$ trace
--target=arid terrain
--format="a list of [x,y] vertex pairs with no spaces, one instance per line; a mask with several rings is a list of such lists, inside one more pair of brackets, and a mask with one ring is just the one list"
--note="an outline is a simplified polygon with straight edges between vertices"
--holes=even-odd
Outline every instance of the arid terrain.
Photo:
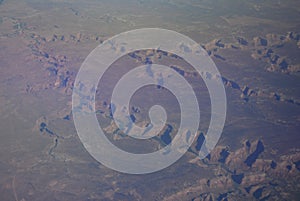
[[[300,4],[297,0],[277,1],[184,0],[111,0],[68,1],[2,0],[0,4],[0,112],[0,200],[32,201],[77,200],[199,200],[207,201],[244,200],[300,200],[300,195],[300,90]],[[144,175],[132,175],[120,173],[105,167],[90,156],[83,146],[78,136],[74,125],[72,111],[72,95],[75,78],[82,63],[92,50],[109,38],[122,32],[145,27],[155,27],[173,30],[188,36],[200,44],[208,53],[220,71],[227,95],[227,117],[222,135],[215,149],[203,160],[199,160],[198,153],[205,138],[210,118],[210,103],[207,90],[199,75],[182,59],[161,51],[137,51],[118,60],[98,85],[96,109],[99,123],[110,140],[121,148],[135,153],[147,153],[158,149],[171,141],[176,133],[179,113],[178,105],[171,93],[162,88],[154,87],[138,92],[133,98],[131,104],[131,113],[138,124],[148,124],[147,112],[150,106],[158,102],[165,107],[169,114],[167,124],[158,136],[143,143],[133,141],[116,126],[111,116],[110,97],[114,85],[126,70],[145,64],[157,63],[165,65],[175,70],[193,85],[198,99],[201,112],[201,120],[196,138],[187,153],[173,165],[161,171]]]

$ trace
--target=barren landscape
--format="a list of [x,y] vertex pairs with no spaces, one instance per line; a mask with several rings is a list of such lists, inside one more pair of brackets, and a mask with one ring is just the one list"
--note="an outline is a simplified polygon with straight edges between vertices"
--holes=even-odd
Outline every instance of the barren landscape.
[[[1,113],[0,120],[0,199],[21,201],[48,200],[202,200],[300,200],[300,149],[299,145],[300,117],[300,5],[298,1],[255,1],[205,0],[201,1],[159,0],[144,1],[140,0],[67,1],[5,0],[0,2],[0,109]],[[167,125],[157,136],[142,143],[137,143],[120,131],[111,117],[110,93],[117,80],[127,70],[140,65],[156,63],[164,64],[175,70],[192,84],[200,101],[201,120],[196,138],[189,150],[181,159],[171,166],[158,172],[144,175],[128,175],[111,170],[92,158],[82,145],[74,126],[72,112],[72,95],[75,78],[82,63],[89,53],[105,40],[121,32],[144,27],[155,27],[173,30],[191,37],[205,49],[216,64],[221,73],[227,96],[227,117],[222,135],[215,149],[203,160],[199,160],[198,153],[205,138],[210,118],[210,103],[207,89],[198,74],[183,59],[161,51],[137,51],[120,59],[112,67],[98,85],[96,109],[99,123],[104,129],[108,138],[122,149],[138,153],[151,152],[169,143],[176,133],[179,113],[178,104],[167,90],[157,87],[151,87],[144,92],[140,91],[133,97],[131,104],[131,114],[138,124],[144,125],[148,123],[147,110],[158,101],[169,113]]]

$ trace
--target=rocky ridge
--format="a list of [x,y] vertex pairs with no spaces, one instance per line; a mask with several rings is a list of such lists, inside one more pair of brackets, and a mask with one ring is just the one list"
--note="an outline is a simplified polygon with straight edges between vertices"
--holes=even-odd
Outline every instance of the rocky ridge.
[[242,147],[234,151],[230,151],[230,147],[217,146],[206,159],[200,160],[197,158],[190,160],[191,163],[199,165],[201,167],[209,168],[213,170],[215,175],[214,177],[201,179],[196,184],[186,188],[164,199],[167,200],[180,200],[188,198],[192,200],[234,200],[238,199],[265,200],[273,199],[271,200],[282,200],[287,199],[285,192],[286,189],[292,190],[296,191],[299,186],[292,186],[295,181],[299,178],[299,172],[300,154],[299,150],[291,150],[290,154],[281,156],[276,160],[272,160],[265,156],[264,155],[264,144],[262,140],[251,141],[247,140],[242,143]]
[[246,39],[241,37],[237,37],[235,43],[223,43],[220,39],[216,39],[202,46],[204,47],[211,56],[221,60],[226,61],[226,58],[217,53],[220,49],[239,49],[242,51],[251,51],[251,58],[262,61],[266,63],[266,70],[272,72],[291,73],[295,73],[300,72],[300,64],[291,62],[291,59],[285,55],[281,55],[277,52],[284,46],[288,44],[292,44],[300,48],[300,34],[295,32],[289,32],[285,35],[273,34],[268,34],[264,37],[258,36],[249,41]]
[[[59,89],[68,95],[71,95],[76,72],[73,72],[68,65],[68,58],[64,55],[54,55],[44,50],[44,46],[48,43],[60,41],[59,38],[65,38],[65,36],[59,36],[54,34],[53,36],[46,38],[36,34],[30,34],[31,39],[28,45],[32,52],[32,56],[27,59],[39,61],[43,66],[51,81],[51,82],[43,85],[35,86],[27,86],[26,89],[27,92],[37,91],[41,88],[50,88]],[[282,64],[287,62],[279,56],[265,56],[271,54],[273,52],[272,48],[280,47],[287,42],[299,42],[300,35],[292,32],[284,36],[273,34],[268,34],[265,38],[261,37],[256,37],[250,42],[243,38],[237,38],[237,44],[228,43],[224,43],[219,39],[214,40],[204,45],[203,46],[211,56],[224,60],[227,59],[217,53],[221,49],[231,49],[229,48],[245,50],[243,49],[252,50],[252,57],[256,59],[262,59],[271,65],[267,68],[274,68],[279,69],[279,67],[283,65],[287,65],[285,69],[280,68],[285,73],[299,72],[291,69],[298,69],[289,64]],[[255,96],[265,98],[269,98],[278,101],[300,105],[300,101],[286,96],[283,94],[276,92],[268,92],[263,89],[252,89],[245,85],[240,85],[236,82],[225,77],[221,77],[225,86],[236,90],[240,91],[242,99],[246,101]],[[169,57],[177,58],[177,56],[163,51],[156,51],[150,50],[145,53],[139,51],[129,54],[130,57],[144,64],[151,64],[156,62],[164,56]],[[97,36],[88,36],[77,33],[75,39],[67,40],[66,41],[80,42],[86,40],[93,40],[101,42],[104,39]],[[185,77],[194,77],[199,76],[197,73],[185,70],[179,66],[173,65],[172,68]],[[271,57],[277,58],[275,64],[271,58]],[[264,55],[264,51],[268,51]],[[261,54],[256,53],[261,51]]]

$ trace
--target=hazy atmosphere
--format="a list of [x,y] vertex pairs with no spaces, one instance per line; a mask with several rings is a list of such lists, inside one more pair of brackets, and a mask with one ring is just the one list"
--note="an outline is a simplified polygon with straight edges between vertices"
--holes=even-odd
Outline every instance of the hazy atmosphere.
[[[292,0],[155,0],[0,0],[0,137],[0,201],[43,201],[158,200],[180,201],[287,200],[300,200],[300,194],[300,52],[300,1]],[[156,151],[170,144],[178,132],[181,121],[182,109],[176,95],[163,86],[151,85],[140,88],[131,97],[129,111],[131,121],[145,129],[151,124],[148,112],[153,105],[161,105],[167,113],[166,123],[156,136],[147,140],[133,139],[113,119],[114,108],[111,102],[112,91],[120,78],[129,70],[142,65],[148,66],[144,76],[156,77],[152,64],[166,65],[191,84],[198,101],[200,113],[200,121],[191,145],[178,161],[162,170],[147,174],[128,174],[115,171],[95,160],[85,148],[75,128],[72,107],[72,97],[76,77],[82,64],[91,51],[110,38],[123,32],[142,28],[158,28],[171,30],[187,36],[199,44],[204,49],[215,64],[221,75],[220,79],[225,87],[227,111],[225,123],[221,136],[213,150],[204,159],[200,159],[198,154],[206,139],[211,117],[212,104],[207,87],[199,74],[184,58],[159,50],[140,50],[121,57],[105,72],[95,91],[95,113],[100,126],[111,143],[130,153],[143,154]],[[162,82],[168,77],[161,73]],[[108,158],[113,156],[105,149]],[[89,102],[84,107],[90,108]],[[206,74],[208,80],[212,75]],[[157,119],[164,118],[162,114]]]

